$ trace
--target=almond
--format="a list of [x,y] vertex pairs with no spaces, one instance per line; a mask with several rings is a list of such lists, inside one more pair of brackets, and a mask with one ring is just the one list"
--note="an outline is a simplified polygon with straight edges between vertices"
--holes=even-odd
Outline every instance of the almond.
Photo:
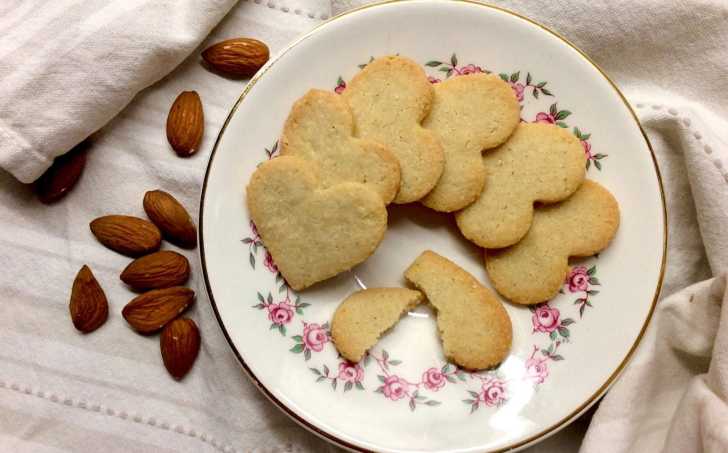
[[193,365],[197,357],[200,346],[200,335],[199,330],[194,321],[188,318],[181,318],[171,321],[164,329],[160,337],[160,348],[163,361],[166,368],[171,375],[176,379],[180,379],[186,375]]
[[168,141],[179,157],[186,157],[192,155],[197,151],[203,135],[204,129],[204,117],[201,100],[197,92],[193,91],[185,91],[178,96],[171,107],[167,118],[166,131]]
[[108,316],[108,303],[104,292],[88,266],[84,265],[77,274],[73,283],[69,306],[71,318],[75,328],[84,333],[88,333],[100,327],[106,320]]
[[62,198],[73,188],[80,178],[85,167],[87,151],[90,145],[89,141],[85,140],[64,155],[56,157],[52,165],[35,183],[34,188],[37,196],[42,203],[49,204],[54,202]]
[[162,232],[165,238],[179,246],[185,248],[194,248],[197,244],[197,234],[195,226],[188,212],[173,196],[166,192],[159,190],[150,191],[145,194],[143,203],[144,209],[150,219]]
[[165,288],[183,284],[188,280],[190,273],[190,268],[189,263],[186,257],[174,251],[160,251],[139,258],[131,262],[120,275],[121,280],[135,290],[140,291],[144,290]]
[[202,52],[202,58],[212,69],[229,75],[241,77],[249,77],[256,73],[269,59],[269,50],[265,43],[251,38],[236,38],[220,42],[211,46]]
[[136,217],[121,215],[108,215],[93,220],[90,224],[91,231],[102,244],[111,249],[128,256],[137,257],[158,250],[161,244],[161,233],[155,225],[148,221]]
[[195,293],[191,289],[177,286],[163,289],[152,290],[136,297],[127,304],[122,311],[122,315],[131,326],[140,333],[149,334],[157,331],[180,314],[193,302]]

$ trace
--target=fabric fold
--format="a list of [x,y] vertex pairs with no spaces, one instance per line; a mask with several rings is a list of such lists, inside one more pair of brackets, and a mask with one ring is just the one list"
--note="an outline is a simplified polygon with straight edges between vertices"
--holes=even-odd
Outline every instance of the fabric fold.
[[[22,182],[32,182],[48,168],[56,156],[64,153],[106,124],[126,106],[139,91],[157,81],[172,70],[191,53],[238,0],[162,0],[151,2],[137,0],[109,3],[101,0],[40,3],[15,1],[16,8],[0,20],[0,60],[0,96],[5,107],[0,112],[0,166]],[[27,8],[32,3],[39,7]]]

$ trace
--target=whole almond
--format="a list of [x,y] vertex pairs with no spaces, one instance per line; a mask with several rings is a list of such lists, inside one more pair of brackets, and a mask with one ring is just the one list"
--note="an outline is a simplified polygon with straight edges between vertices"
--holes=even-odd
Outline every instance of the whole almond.
[[166,192],[159,190],[155,190],[146,192],[143,202],[144,209],[150,219],[161,231],[166,239],[183,248],[194,248],[197,244],[197,234],[196,229],[191,217],[187,211],[173,196]]
[[161,233],[155,225],[148,221],[133,216],[117,215],[108,215],[93,220],[90,224],[91,231],[102,244],[111,249],[128,256],[137,257],[158,250],[161,244]]
[[149,334],[159,330],[185,310],[194,300],[195,292],[188,288],[180,286],[161,289],[152,290],[138,296],[130,301],[122,310],[122,315],[131,326],[140,333]]
[[171,375],[176,379],[180,379],[186,375],[193,365],[197,357],[200,346],[200,333],[194,321],[188,318],[182,318],[174,320],[166,325],[160,337],[160,348],[163,361],[166,368]]
[[236,38],[227,40],[214,44],[202,52],[202,58],[212,69],[229,75],[241,77],[249,77],[256,73],[269,59],[269,50],[265,43],[251,38]]
[[135,290],[139,291],[164,288],[183,284],[188,280],[190,273],[190,268],[189,263],[186,257],[174,251],[160,251],[139,258],[131,262],[120,275],[121,280]]
[[70,315],[75,328],[84,333],[88,333],[100,327],[106,320],[108,316],[108,303],[104,292],[88,266],[84,265],[77,274],[74,280],[72,288],[69,306]]
[[56,157],[51,167],[35,182],[34,187],[37,196],[40,201],[46,204],[52,203],[62,198],[73,188],[80,178],[85,167],[86,161],[87,151],[90,145],[89,141],[85,140],[64,155]]
[[168,141],[179,157],[186,157],[192,155],[197,151],[203,135],[204,129],[204,117],[202,105],[199,95],[196,91],[185,91],[178,96],[171,107],[167,118],[166,131]]

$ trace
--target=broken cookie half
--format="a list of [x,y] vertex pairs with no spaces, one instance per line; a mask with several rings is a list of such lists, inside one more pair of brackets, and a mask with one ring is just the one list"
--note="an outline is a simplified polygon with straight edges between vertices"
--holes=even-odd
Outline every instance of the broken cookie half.
[[342,302],[334,313],[331,330],[333,342],[341,355],[351,362],[357,363],[362,359],[368,350],[376,344],[382,334],[394,326],[405,313],[420,304],[424,299],[423,295],[418,291],[402,288],[370,288],[353,293]]
[[512,327],[510,319],[504,307],[492,292],[481,284],[470,274],[449,260],[431,251],[424,251],[405,272],[405,278],[417,288],[423,292],[436,312],[438,328],[446,358],[461,367],[471,370],[478,370],[494,367],[500,363],[508,356],[512,341]]

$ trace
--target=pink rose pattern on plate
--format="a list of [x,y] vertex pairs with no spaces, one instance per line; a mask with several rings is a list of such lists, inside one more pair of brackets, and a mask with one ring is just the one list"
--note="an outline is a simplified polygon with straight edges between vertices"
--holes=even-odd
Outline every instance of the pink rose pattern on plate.
[[589,141],[591,134],[587,133],[583,133],[578,127],[574,127],[573,130],[574,135],[580,140],[584,150],[587,159],[586,164],[587,171],[592,164],[601,172],[602,166],[601,160],[607,157],[607,154],[599,153],[592,153],[592,147]]
[[597,270],[595,265],[588,268],[584,266],[574,266],[570,271],[566,278],[565,285],[567,286],[570,293],[581,293],[582,295],[574,301],[574,305],[578,305],[580,317],[583,317],[586,307],[593,307],[589,297],[599,294],[598,290],[593,289],[594,286],[600,286],[600,282],[596,275]]
[[275,274],[276,273],[278,272],[278,268],[276,264],[274,262],[272,257],[270,253],[266,250],[266,253],[264,261],[264,265],[266,269]]
[[330,342],[329,322],[321,324],[313,323],[308,323],[302,320],[302,326],[303,330],[301,334],[291,337],[296,344],[289,350],[294,353],[303,353],[305,361],[310,360],[312,352],[322,352],[326,344]]
[[409,392],[407,391],[409,384],[405,380],[395,375],[391,375],[383,380],[383,385],[379,388],[386,398],[395,401],[400,399],[405,396]]
[[524,83],[521,83],[521,71],[518,71],[511,74],[505,73],[499,73],[499,77],[510,84],[514,91],[519,102],[524,102],[525,92],[530,91],[534,99],[539,99],[540,95],[553,96],[550,90],[546,88],[547,82],[543,81],[534,84],[532,76],[528,71]]
[[560,311],[556,308],[549,306],[549,302],[529,307],[532,312],[533,333],[547,333],[552,341],[556,340],[560,336],[564,342],[569,342],[570,332],[567,326],[574,324],[575,321],[571,318],[560,319]]
[[275,325],[279,326],[287,324],[292,320],[293,316],[293,310],[290,305],[284,302],[279,303],[275,303],[267,305],[269,320]]
[[302,343],[304,344],[304,348],[309,349],[315,352],[321,352],[327,342],[329,342],[330,337],[328,331],[327,332],[328,324],[326,323],[322,325],[314,323],[309,324],[304,322],[304,327],[302,335]]
[[[533,381],[533,383],[537,385],[543,383],[548,376],[548,367],[546,363],[547,359],[543,358],[539,359],[532,357],[525,362],[526,374],[527,378]],[[535,352],[537,348],[533,351]]]
[[[425,67],[432,68],[437,68],[437,71],[444,73],[444,77],[448,78],[452,76],[473,74],[480,73],[489,73],[492,72],[480,66],[471,63],[463,66],[458,66],[458,59],[456,54],[452,54],[449,61],[444,61],[432,60],[425,63]],[[433,80],[442,81],[431,76],[431,82],[434,83]]]
[[335,392],[340,382],[343,382],[343,393],[347,392],[355,388],[361,391],[366,390],[362,382],[364,378],[364,373],[363,368],[358,364],[354,364],[342,359],[338,366],[338,372],[334,372],[324,363],[320,369],[313,367],[309,368],[316,376],[316,383],[325,382],[329,383]]
[[347,85],[346,83],[341,76],[337,79],[337,84],[334,90],[337,94],[340,94],[346,90]]
[[[395,370],[403,361],[392,358],[386,350],[370,351],[358,365],[340,358],[331,342],[329,322],[314,322],[304,318],[304,309],[311,304],[301,302],[288,286],[262,242],[255,225],[251,221],[249,235],[241,240],[248,250],[250,268],[255,271],[258,260],[262,259],[266,274],[273,274],[278,295],[257,293],[257,303],[251,307],[264,311],[270,324],[269,331],[277,330],[283,337],[287,337],[289,328],[301,332],[289,337],[294,343],[289,352],[302,355],[304,362],[309,362],[316,353],[336,354],[336,364],[332,366],[322,362],[309,368],[318,383],[328,383],[333,391],[342,388],[344,393],[354,389],[361,391],[368,389],[385,400],[396,404],[406,402],[411,412],[422,405],[433,407],[441,405],[441,401],[431,398],[449,386],[464,387],[469,398],[460,400],[470,407],[471,414],[482,407],[496,408],[508,402],[510,381],[497,370],[469,372],[448,363],[428,367],[413,378]],[[559,350],[571,341],[570,327],[577,322],[572,318],[563,316],[564,307],[558,308],[548,302],[530,307],[534,340],[546,338],[547,343],[533,344],[531,354],[523,359],[523,374],[517,378],[538,387],[546,382],[551,372],[552,363],[564,360]],[[599,291],[592,288],[599,285],[596,266],[577,265],[571,268],[560,294],[575,293],[579,296],[572,304],[578,308],[580,320]],[[510,84],[520,104],[553,95],[545,81],[535,83],[530,72],[522,81],[521,71],[510,74],[500,72],[499,77]],[[427,79],[434,84],[450,77],[476,73],[491,73],[487,68],[470,63],[459,67],[457,56],[453,53],[448,62],[433,60],[425,63],[426,70],[436,70],[439,77],[430,74]],[[537,113],[532,122],[545,122],[568,128],[564,120],[571,115],[570,111],[560,109],[554,101],[548,109]],[[573,133],[581,141],[587,160],[587,170],[592,165],[602,171],[601,161],[608,155],[592,152],[591,134],[584,133],[577,127],[573,127]],[[266,160],[278,157],[278,145],[276,141],[271,147],[265,149]],[[346,83],[340,76],[333,91],[340,94],[346,89]]]
[[[257,294],[258,303],[252,306],[254,308],[267,311],[269,321],[271,321],[270,330],[278,330],[282,336],[286,336],[287,330],[287,326],[292,322],[296,315],[304,316],[304,309],[311,304],[300,302],[300,298],[296,295],[295,300],[291,299],[292,292],[276,270],[276,281],[281,284],[280,289],[285,294],[283,298],[276,303],[270,291],[266,298],[259,291]],[[308,355],[310,358],[310,351]]]
[[550,333],[558,328],[560,324],[559,320],[560,314],[558,310],[550,307],[546,304],[538,306],[534,311],[534,314],[532,318],[533,328],[533,332],[541,332]]
[[339,367],[338,379],[339,379],[345,382],[360,383],[363,378],[363,370],[360,365],[347,362],[340,362]]
[[[438,389],[444,384],[446,370],[431,369],[424,373],[421,380],[417,381],[410,381],[395,372],[392,371],[391,367],[399,365],[403,362],[399,360],[394,360],[390,358],[389,354],[386,350],[382,350],[380,355],[378,356],[370,351],[364,359],[364,367],[374,359],[378,369],[377,379],[382,384],[376,388],[375,393],[380,393],[387,399],[393,401],[406,400],[411,411],[414,411],[418,405],[437,406],[441,404],[441,402],[420,394],[420,390],[424,387],[429,389],[428,385],[433,383],[427,380],[428,372],[435,370],[435,373],[429,373],[432,378],[438,371],[441,375],[435,379],[443,378],[443,382]],[[453,374],[458,371],[454,368],[449,374]]]
[[519,103],[524,101],[524,95],[525,87],[523,84],[516,82],[509,82]]
[[445,374],[439,369],[434,367],[432,367],[423,373],[422,380],[423,383],[426,388],[431,391],[437,391],[445,386],[446,380]]
[[488,406],[499,406],[507,401],[506,388],[506,382],[496,377],[491,376],[483,381],[481,392],[481,397],[484,403]]

